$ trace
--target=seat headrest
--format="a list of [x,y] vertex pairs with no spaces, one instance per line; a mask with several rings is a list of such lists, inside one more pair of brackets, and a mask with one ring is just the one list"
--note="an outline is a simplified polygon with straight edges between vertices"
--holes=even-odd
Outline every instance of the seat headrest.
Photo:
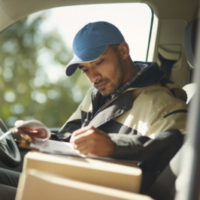
[[188,23],[185,29],[184,42],[184,47],[187,60],[189,64],[193,69],[195,65],[195,56],[196,46],[197,30],[198,30],[197,28],[200,24],[200,18],[197,18]]

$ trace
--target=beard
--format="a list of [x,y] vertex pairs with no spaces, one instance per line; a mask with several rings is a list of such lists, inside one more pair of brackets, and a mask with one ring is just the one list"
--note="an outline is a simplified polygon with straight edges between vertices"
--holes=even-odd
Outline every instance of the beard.
[[116,66],[113,71],[114,71],[112,77],[113,77],[112,79],[106,78],[104,78],[95,83],[94,84],[94,88],[95,86],[95,85],[106,83],[106,87],[102,89],[97,90],[102,94],[102,96],[106,97],[111,95],[115,93],[118,89],[119,87],[123,85],[123,81],[125,76],[125,72],[123,67],[124,66],[119,64],[119,65]]

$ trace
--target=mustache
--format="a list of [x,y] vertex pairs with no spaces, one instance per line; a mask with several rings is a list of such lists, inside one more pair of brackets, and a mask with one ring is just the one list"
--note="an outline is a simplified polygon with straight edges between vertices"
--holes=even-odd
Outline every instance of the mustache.
[[94,87],[102,83],[108,82],[110,80],[107,78],[103,79],[102,79],[97,82],[94,82],[93,85]]

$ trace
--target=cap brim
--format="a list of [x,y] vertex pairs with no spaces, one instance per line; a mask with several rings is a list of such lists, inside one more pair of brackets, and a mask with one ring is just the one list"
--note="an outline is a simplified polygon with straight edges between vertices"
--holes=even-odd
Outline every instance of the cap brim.
[[72,59],[65,68],[65,72],[67,76],[71,76],[76,70],[80,62],[82,62],[82,60],[78,57],[75,55],[74,56]]
[[95,48],[87,50],[84,51],[84,54],[81,54],[79,58],[78,56],[74,54],[74,57],[72,59],[65,68],[65,72],[67,76],[71,76],[76,70],[80,62],[81,63],[86,63],[91,62],[95,60],[101,56],[105,51],[108,45],[106,44],[107,45],[103,45],[97,48]]

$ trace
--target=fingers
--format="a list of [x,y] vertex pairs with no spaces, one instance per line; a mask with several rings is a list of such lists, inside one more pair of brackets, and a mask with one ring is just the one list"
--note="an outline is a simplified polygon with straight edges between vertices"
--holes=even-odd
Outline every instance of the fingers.
[[91,141],[92,138],[95,133],[96,128],[89,126],[82,128],[78,130],[73,133],[71,139],[70,138],[70,143],[72,144],[74,148],[80,151],[80,153],[85,154],[89,153],[88,146],[89,146],[88,142]]
[[25,142],[29,144],[34,141],[33,139],[26,134],[20,134],[21,138],[25,141],[27,141]]
[[74,148],[80,152],[81,154],[85,154],[86,155],[90,153],[95,151],[94,147],[91,141],[92,140],[89,140],[75,144],[73,144]]
[[22,127],[20,128],[15,128],[13,131],[14,134],[20,134],[27,135],[32,138],[45,138],[49,135],[48,134],[45,129],[41,128],[37,129],[31,128]]
[[25,123],[25,121],[21,120],[19,120],[15,122],[15,127],[16,127],[13,131],[14,134],[22,134],[22,131],[17,128],[18,127]]
[[74,144],[74,148],[80,152],[82,154],[88,154],[89,152],[89,150],[88,145],[87,145],[84,143],[80,143],[77,145],[78,144]]
[[73,135],[76,136],[77,136],[89,130],[93,130],[96,129],[92,126],[88,126],[84,127],[73,132]]
[[22,133],[19,129],[15,128],[14,128],[12,132],[15,134],[21,134]]
[[95,130],[91,129],[86,130],[88,129],[84,130],[83,132],[83,130],[77,134],[75,133],[74,132],[71,138],[70,142],[73,143],[77,144],[86,140],[87,140],[88,137],[92,138],[95,133]]
[[48,139],[50,136],[50,131],[47,129],[45,127],[42,123],[36,120],[32,120],[26,121],[19,120],[15,122],[15,127],[13,131],[14,134],[18,134],[24,139],[30,142],[33,142],[34,144],[35,138],[45,139]]
[[38,129],[34,128],[19,128],[17,129],[23,133],[27,134],[31,137],[38,138],[46,138],[48,135],[45,129],[41,128],[36,128]]
[[21,120],[19,120],[15,122],[15,127],[17,127],[25,123],[25,121]]
[[104,137],[108,137],[107,138],[109,137],[107,134],[100,130],[92,126],[88,126],[83,128],[76,130],[78,131],[73,132],[72,136],[71,137],[70,142],[75,142],[75,140],[78,141],[80,140],[78,139],[83,140],[81,139],[85,140],[87,136],[91,136],[89,137],[95,136],[96,133],[100,134]]
[[90,149],[86,147],[86,148],[79,150],[80,153],[86,155],[88,155],[90,153]]
[[88,126],[81,128],[73,132],[72,137],[71,135],[70,142],[72,143],[77,139],[75,138],[79,135],[83,135],[81,134],[85,133],[92,128],[94,127],[91,126]]
[[112,155],[114,147],[113,143],[111,139],[107,134],[100,130],[96,128],[90,126],[79,129],[72,134],[72,136],[70,142],[73,146],[76,149],[80,151],[80,153],[87,155],[88,153],[99,156],[108,156]]

